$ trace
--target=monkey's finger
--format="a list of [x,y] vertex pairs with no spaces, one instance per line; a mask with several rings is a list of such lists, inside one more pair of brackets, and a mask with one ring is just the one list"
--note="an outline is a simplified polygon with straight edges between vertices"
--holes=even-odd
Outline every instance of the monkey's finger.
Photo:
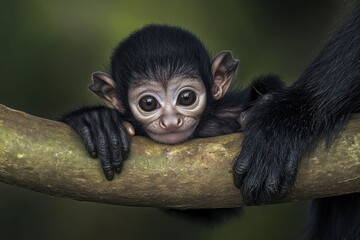
[[135,134],[135,130],[131,123],[127,122],[128,121],[123,121],[122,124],[126,130],[127,132],[130,136],[134,136]]
[[125,161],[129,155],[130,152],[131,138],[128,133],[127,131],[121,130],[119,132],[122,145],[122,156]]
[[289,155],[284,161],[287,161],[285,165],[285,169],[284,170],[286,175],[292,176],[296,176],[298,164],[300,160],[300,155],[299,151],[297,151],[293,149],[290,148],[289,151],[290,154]]
[[111,181],[112,179],[113,181],[114,175],[114,171],[111,165],[110,168],[108,165],[104,166],[103,164],[102,168],[105,176],[107,180]]
[[74,115],[75,116],[68,116],[62,120],[64,122],[70,126],[76,131],[83,141],[86,149],[87,149],[88,153],[93,157],[97,157],[97,153],[96,148],[93,137],[87,117]]
[[121,134],[123,129],[119,129],[118,126],[123,127],[121,123],[121,120],[117,114],[115,110],[110,112],[111,119],[108,124],[104,126],[106,130],[110,140],[110,148],[113,166],[115,170],[116,173],[120,173],[122,169],[123,165],[124,156],[123,151],[123,146],[121,138]]
[[112,161],[112,163],[116,173],[120,173],[122,169],[122,164],[123,160],[121,152],[122,148],[122,144],[120,139],[117,135],[116,133],[112,132],[113,133],[109,133],[110,137],[110,150]]
[[[116,111],[112,111],[110,112],[111,116],[111,123],[110,125],[104,127],[107,127],[109,131],[107,132],[109,133],[111,132],[116,134],[116,135],[119,140],[120,147],[119,154],[121,162],[126,159],[129,150],[127,149],[126,142],[124,142],[123,137],[124,135],[129,137],[128,135],[132,133],[132,130],[134,134],[135,132],[133,126],[128,122],[122,120],[119,116]],[[120,166],[118,166],[117,172],[120,172],[121,170]]]
[[280,191],[281,196],[286,196],[290,190],[290,187],[294,184],[295,178],[297,171],[298,164],[300,160],[299,154],[298,151],[290,150],[290,155],[287,160],[289,160],[288,161],[285,166],[284,170],[284,174],[281,192]]
[[256,201],[260,198],[261,198],[262,191],[261,190],[262,182],[257,180],[255,174],[249,174],[244,180],[242,183],[241,187],[239,187],[243,202],[248,205],[257,205],[257,203]]
[[88,126],[84,125],[83,125],[79,131],[80,132],[78,132],[81,137],[82,138],[85,145],[85,147],[88,153],[89,153],[91,157],[95,158],[98,156],[98,152],[97,152],[93,137],[90,130]]
[[114,171],[113,166],[111,160],[110,148],[108,139],[103,129],[98,129],[96,136],[97,149],[99,158],[100,159],[102,168],[104,173],[107,180],[112,180],[114,176]]
[[263,185],[264,185],[262,190],[263,192],[263,201],[269,201],[272,199],[281,197],[279,195],[283,186],[282,187],[283,182],[283,178],[281,175],[281,169],[278,169],[273,167],[269,167],[268,171],[268,175]]
[[248,171],[251,160],[251,156],[249,152],[245,151],[242,150],[239,155],[236,159],[233,166],[234,183],[237,188],[240,188],[244,178]]

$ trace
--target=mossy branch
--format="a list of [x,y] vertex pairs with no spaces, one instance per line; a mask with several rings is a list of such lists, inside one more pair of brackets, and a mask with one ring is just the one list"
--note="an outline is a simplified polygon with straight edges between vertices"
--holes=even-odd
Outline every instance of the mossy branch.
[[[232,172],[232,162],[238,152],[241,141],[241,134],[236,134],[204,139],[197,139],[181,144],[173,146],[157,144],[143,137],[133,137],[132,152],[129,159],[125,163],[123,172],[112,181],[105,180],[101,170],[99,161],[92,159],[88,156],[80,139],[68,126],[62,123],[36,117],[0,105],[0,181],[52,195],[87,201],[102,202],[122,205],[143,206],[150,206],[166,208],[222,208],[243,206],[239,192],[233,185]],[[291,193],[284,201],[292,201],[350,193],[355,192],[360,192],[360,116],[355,114],[344,130],[330,148],[326,148],[322,145],[308,158],[302,160],[296,183]]]

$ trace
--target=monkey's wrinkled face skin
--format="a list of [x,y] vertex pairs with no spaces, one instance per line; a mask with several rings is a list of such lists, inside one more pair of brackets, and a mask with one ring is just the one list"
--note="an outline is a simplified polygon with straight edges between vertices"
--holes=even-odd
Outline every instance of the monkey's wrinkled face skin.
[[200,79],[193,78],[182,77],[174,78],[167,81],[165,87],[162,83],[155,81],[146,81],[146,83],[138,86],[132,85],[129,90],[129,103],[131,111],[136,119],[142,126],[150,138],[160,143],[169,144],[175,144],[187,140],[192,134],[198,124],[206,105],[206,92],[204,84]]

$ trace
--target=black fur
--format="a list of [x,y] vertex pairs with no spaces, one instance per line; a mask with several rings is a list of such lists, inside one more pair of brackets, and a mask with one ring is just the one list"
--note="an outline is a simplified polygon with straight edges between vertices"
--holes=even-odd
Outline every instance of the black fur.
[[194,137],[210,137],[228,134],[240,131],[242,127],[239,120],[242,114],[246,117],[248,111],[253,105],[257,101],[268,94],[283,88],[283,84],[278,77],[271,75],[267,75],[265,76],[260,76],[253,81],[250,86],[242,90],[236,90],[228,92],[223,98],[217,101],[214,101],[210,104],[208,113],[204,115],[202,120],[194,134]]
[[311,239],[350,240],[360,240],[360,225],[359,227],[360,219],[360,194],[356,193],[340,196],[332,197],[314,200],[311,207],[310,212],[311,217],[308,226],[308,238]]
[[[250,111],[244,130],[245,136],[241,151],[234,165],[234,177],[236,186],[240,189],[244,200],[249,204],[262,204],[287,194],[295,179],[298,164],[302,157],[313,149],[321,139],[325,139],[330,143],[333,138],[343,127],[351,113],[359,111],[360,97],[360,9],[356,8],[354,12],[340,27],[328,42],[320,53],[293,85],[258,101]],[[315,200],[312,211],[317,214],[313,221],[310,239],[324,239],[328,240],[347,239],[359,239],[360,220],[359,201],[359,194],[354,194],[350,196],[344,196]],[[351,208],[355,209],[352,213],[347,215]],[[326,216],[325,220],[317,216]]]
[[127,102],[127,91],[130,84],[141,84],[142,81],[151,79],[156,80],[165,84],[170,78],[182,75],[191,75],[198,76],[202,79],[207,90],[208,100],[211,103],[211,92],[213,81],[211,71],[211,62],[210,57],[206,49],[200,40],[191,33],[180,28],[164,25],[149,25],[135,32],[118,44],[111,58],[111,75],[117,84],[118,95],[124,105],[129,109]]

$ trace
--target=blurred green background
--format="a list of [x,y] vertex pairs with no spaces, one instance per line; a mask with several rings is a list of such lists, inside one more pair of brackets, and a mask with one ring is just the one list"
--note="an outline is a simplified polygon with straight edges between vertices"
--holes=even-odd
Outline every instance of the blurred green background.
[[[352,6],[347,1],[275,0],[263,1],[255,0],[237,1],[233,0],[213,1],[172,1],[168,0],[148,1],[143,0],[129,1],[98,1],[94,0],[82,1],[49,1],[43,0],[21,1],[4,1],[0,1],[0,70],[1,74],[0,103],[41,117],[54,118],[63,112],[78,106],[98,103],[98,101],[87,89],[92,71],[100,70],[106,71],[109,61],[109,57],[115,44],[131,32],[147,23],[169,23],[187,28],[199,35],[213,55],[224,49],[230,49],[240,61],[240,68],[237,75],[236,87],[245,86],[254,76],[264,73],[276,73],[289,83],[295,79],[315,55],[338,21]],[[156,209],[148,208],[123,207],[55,198],[0,183],[0,239],[171,239],[274,239],[278,240],[299,239],[304,227],[308,206],[306,202],[246,208],[241,218],[230,221],[217,228],[212,229],[164,214]]]

